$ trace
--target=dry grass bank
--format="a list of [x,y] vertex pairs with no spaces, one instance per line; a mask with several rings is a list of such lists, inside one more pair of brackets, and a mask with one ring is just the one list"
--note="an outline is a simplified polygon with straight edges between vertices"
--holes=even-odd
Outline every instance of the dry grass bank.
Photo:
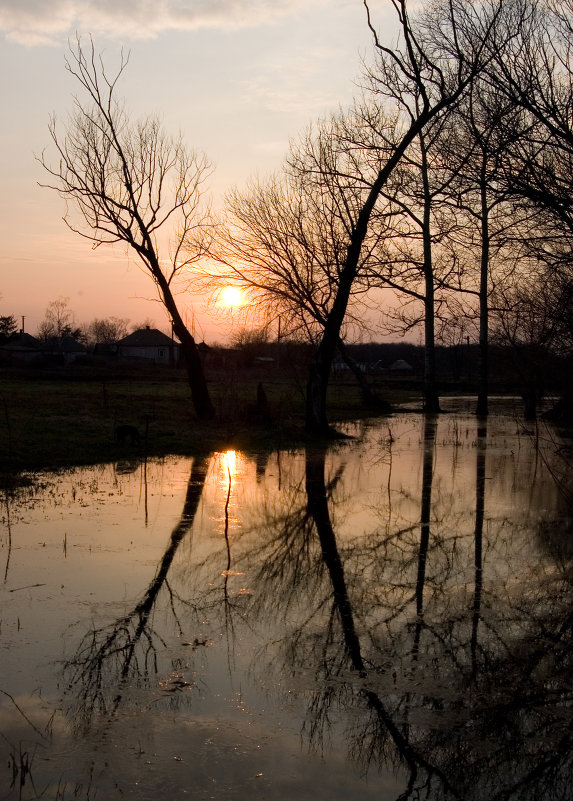
[[[211,423],[200,423],[194,415],[188,386],[182,373],[154,372],[108,376],[78,371],[61,373],[7,374],[0,376],[0,471],[32,470],[111,461],[138,453],[157,456],[169,453],[190,454],[208,450],[236,447],[274,447],[301,440],[304,420],[304,401],[302,389],[290,380],[279,376],[213,376],[210,387],[218,418]],[[350,383],[338,383],[332,386],[329,405],[332,422],[356,418],[371,413],[361,406],[359,389]],[[271,421],[261,420],[256,407],[257,387],[261,379],[267,396]],[[136,426],[141,438],[139,443],[116,441],[115,432],[117,425]]]

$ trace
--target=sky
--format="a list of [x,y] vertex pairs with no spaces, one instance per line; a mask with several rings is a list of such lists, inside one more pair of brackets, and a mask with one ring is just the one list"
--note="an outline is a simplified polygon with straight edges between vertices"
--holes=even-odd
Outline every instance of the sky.
[[[47,178],[36,158],[45,150],[50,156],[49,115],[65,122],[76,87],[63,65],[69,41],[90,36],[108,64],[116,64],[122,47],[131,57],[118,89],[133,118],[158,113],[169,133],[182,133],[189,146],[204,151],[216,167],[209,185],[216,207],[222,204],[225,191],[280,168],[291,138],[296,138],[310,122],[349,103],[357,88],[362,59],[369,59],[373,49],[362,0],[46,0],[0,0],[0,61],[2,113],[0,117],[0,315],[13,314],[28,333],[35,333],[51,300],[67,297],[77,325],[102,317],[129,318],[131,326],[149,318],[161,329],[168,330],[167,316],[155,298],[153,285],[131,256],[118,246],[93,249],[90,243],[68,229],[63,222],[64,203],[56,193],[38,185]],[[200,295],[179,296],[182,311],[200,339],[210,342],[227,342],[238,322],[228,315],[218,314]],[[373,0],[371,6],[380,36],[391,35],[394,20],[390,0]]]

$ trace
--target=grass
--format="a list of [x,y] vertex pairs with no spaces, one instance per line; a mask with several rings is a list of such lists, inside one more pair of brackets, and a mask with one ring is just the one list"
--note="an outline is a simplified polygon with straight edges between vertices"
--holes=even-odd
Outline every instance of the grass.
[[[262,376],[228,375],[213,376],[210,388],[218,419],[209,423],[199,423],[193,412],[189,388],[183,374],[165,371],[138,372],[128,375],[103,375],[75,370],[58,373],[5,373],[0,376],[0,471],[4,473],[28,470],[53,469],[74,465],[113,461],[142,455],[159,456],[169,453],[187,454],[238,447],[274,447],[301,440],[304,420],[304,401],[301,387],[291,378],[268,374],[262,379],[272,416],[272,424],[258,423],[256,409],[257,385]],[[359,388],[348,382],[334,384],[330,389],[329,411],[331,422],[353,419],[370,413],[361,406]],[[115,441],[115,427],[124,424],[136,426],[142,438],[140,445]],[[395,394],[391,401],[405,400],[405,396]]]

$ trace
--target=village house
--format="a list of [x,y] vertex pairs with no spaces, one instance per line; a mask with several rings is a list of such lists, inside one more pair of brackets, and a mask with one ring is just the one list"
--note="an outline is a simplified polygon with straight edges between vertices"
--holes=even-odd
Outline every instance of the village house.
[[41,344],[39,340],[28,334],[21,331],[14,334],[4,342],[0,344],[0,359],[3,363],[10,364],[27,364],[36,360],[41,356]]
[[87,352],[86,348],[70,336],[51,337],[44,341],[22,332],[13,335],[5,342],[0,345],[0,359],[3,363],[16,364],[28,364],[42,360],[49,360],[65,364],[71,364],[79,358],[86,356]]
[[156,364],[163,364],[168,365],[177,363],[180,355],[180,345],[158,329],[147,327],[135,331],[122,339],[117,343],[118,353],[121,358],[128,360],[143,360],[150,361]]
[[73,363],[80,358],[85,358],[87,351],[86,347],[70,336],[50,337],[46,342],[41,343],[42,353],[44,357],[50,358],[68,365]]

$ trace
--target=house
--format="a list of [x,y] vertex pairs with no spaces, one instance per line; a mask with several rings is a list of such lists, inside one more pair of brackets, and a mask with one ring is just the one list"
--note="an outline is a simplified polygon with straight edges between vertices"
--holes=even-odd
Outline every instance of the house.
[[180,353],[180,345],[158,329],[147,327],[135,331],[122,339],[117,343],[118,351],[120,357],[127,360],[143,360],[166,365],[178,363]]
[[87,350],[83,345],[70,336],[51,337],[46,340],[40,340],[24,332],[20,332],[11,336],[8,340],[0,345],[0,357],[4,363],[21,364],[27,364],[35,361],[44,360],[54,363],[71,364],[79,358],[87,356]]
[[53,337],[41,343],[42,355],[51,359],[54,359],[67,365],[73,363],[78,359],[87,355],[87,348],[72,337],[64,335],[65,336]]
[[24,332],[20,332],[13,335],[8,339],[0,344],[0,359],[5,363],[11,364],[15,363],[20,364],[26,364],[36,360],[41,356],[42,346],[39,340],[32,336]]

